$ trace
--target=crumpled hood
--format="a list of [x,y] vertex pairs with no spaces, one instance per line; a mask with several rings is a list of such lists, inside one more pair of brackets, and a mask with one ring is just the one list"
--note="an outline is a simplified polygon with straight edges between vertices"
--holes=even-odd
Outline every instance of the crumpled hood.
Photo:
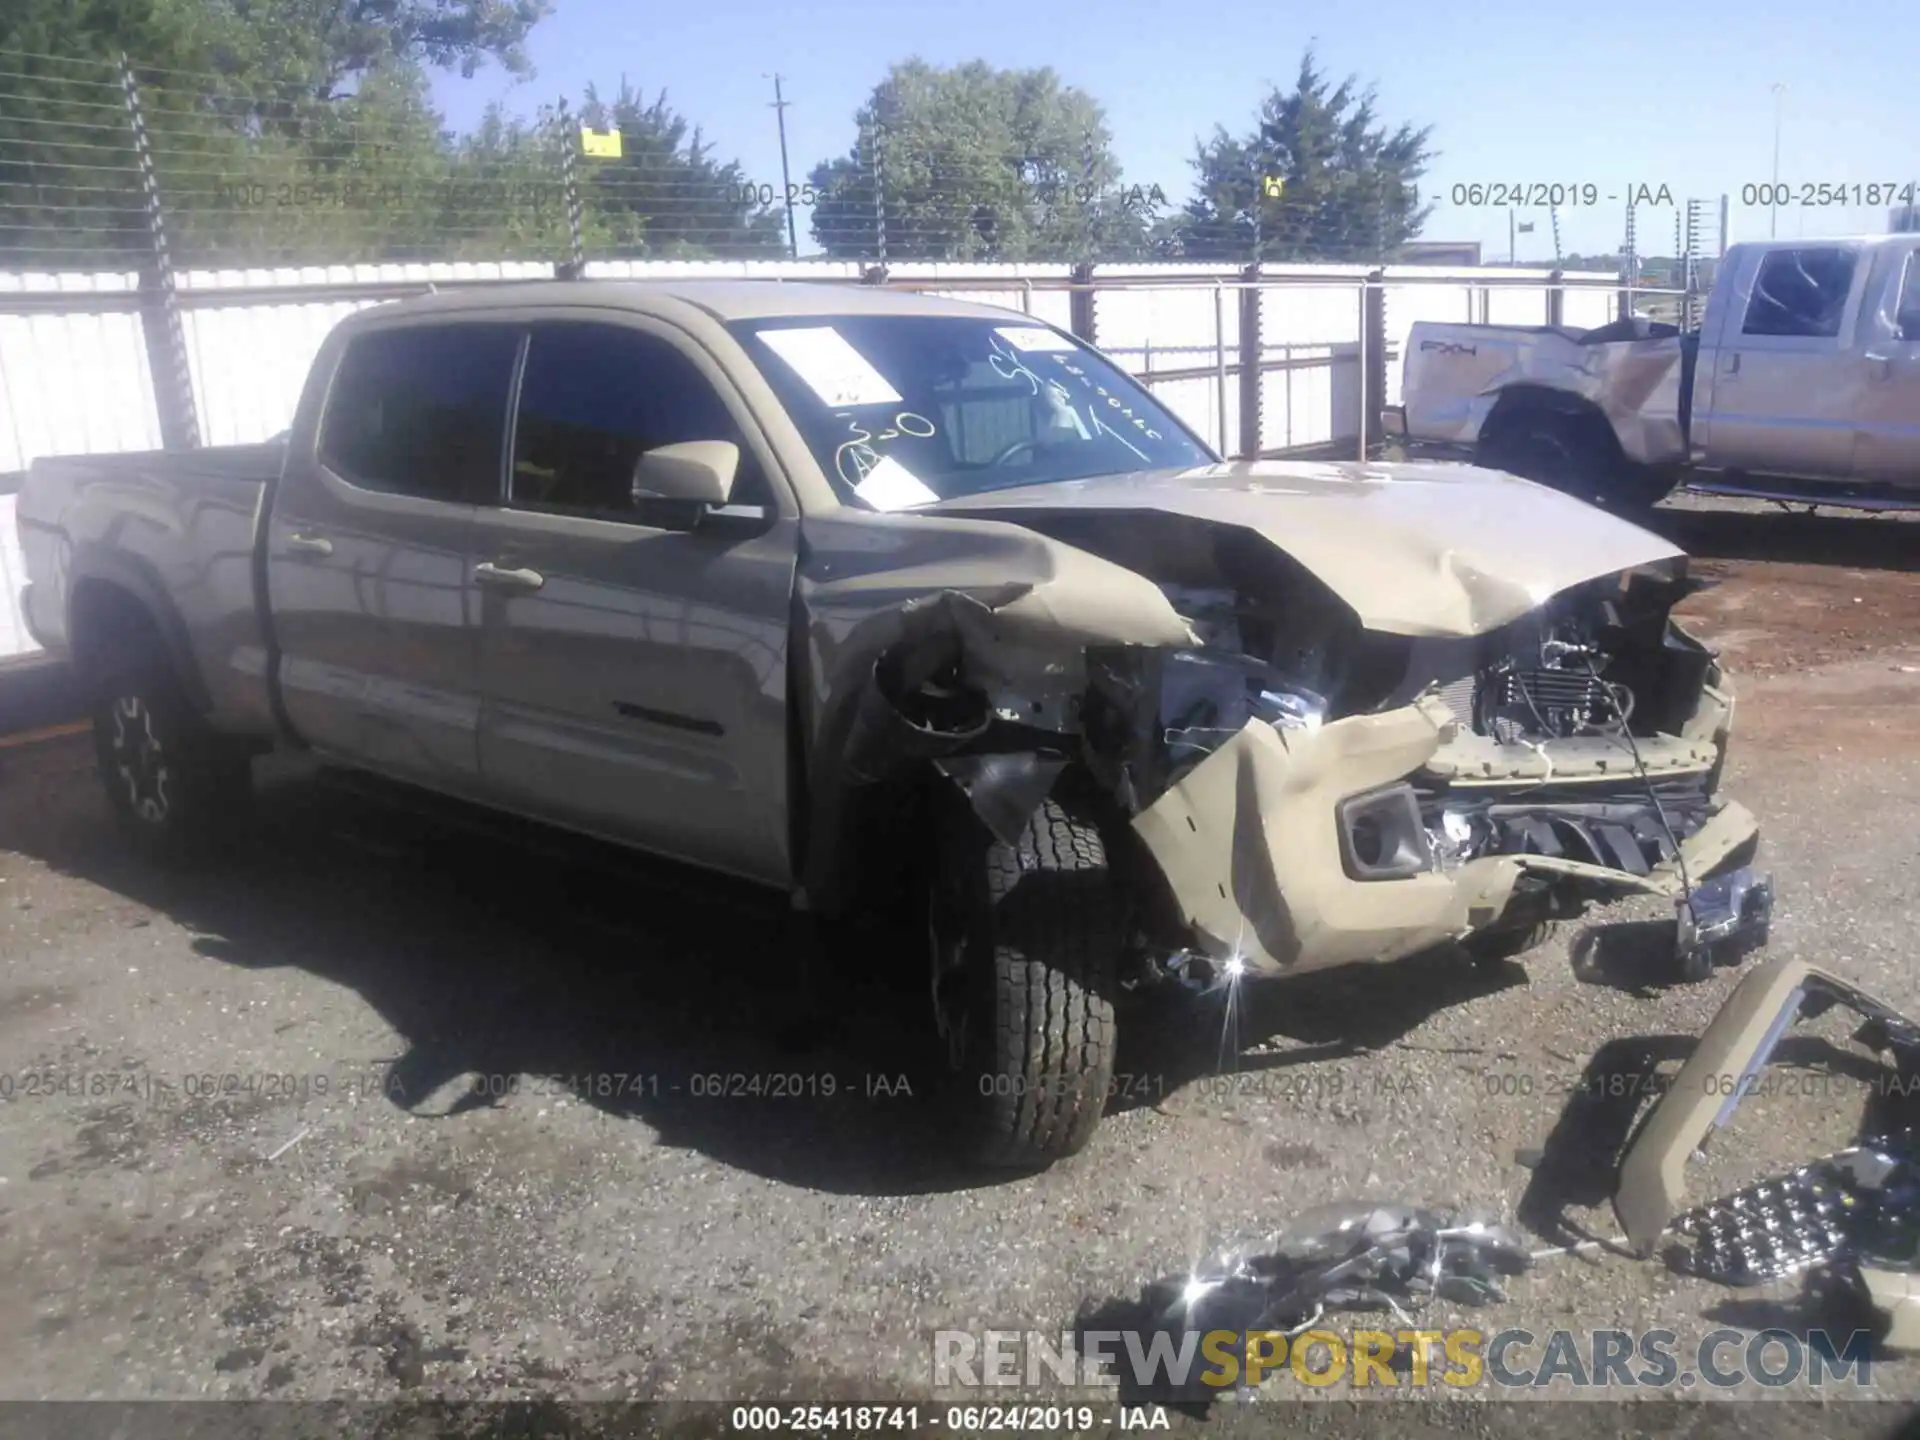
[[1485,633],[1510,623],[1570,586],[1636,567],[1661,566],[1683,575],[1686,556],[1661,537],[1559,492],[1503,473],[1466,465],[1434,463],[1321,463],[1258,461],[1135,473],[1019,487],[917,507],[915,513],[964,514],[1016,523],[1043,514],[1138,512],[1144,525],[1166,513],[1255,531],[1306,569],[1355,611],[1368,629],[1409,636],[1465,636]]

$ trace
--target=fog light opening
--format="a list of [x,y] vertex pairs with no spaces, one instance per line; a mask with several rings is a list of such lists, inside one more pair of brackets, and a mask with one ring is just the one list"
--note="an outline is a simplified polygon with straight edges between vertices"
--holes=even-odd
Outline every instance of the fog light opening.
[[1385,858],[1385,840],[1379,820],[1374,815],[1362,815],[1354,821],[1350,831],[1351,843],[1354,856],[1364,868],[1377,869]]
[[1337,826],[1344,868],[1351,879],[1374,881],[1409,878],[1433,868],[1435,861],[1434,843],[1425,828],[1417,797],[1411,785],[1402,784],[1346,799],[1337,807]]

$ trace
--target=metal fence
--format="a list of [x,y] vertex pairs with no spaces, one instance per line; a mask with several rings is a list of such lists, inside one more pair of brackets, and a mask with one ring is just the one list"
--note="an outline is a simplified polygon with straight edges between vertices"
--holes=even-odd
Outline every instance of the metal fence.
[[575,108],[561,101],[524,120],[493,112],[467,134],[448,134],[414,82],[374,72],[347,96],[318,98],[309,87],[223,74],[0,49],[0,268],[102,270],[146,265],[157,242],[180,267],[529,260],[575,265],[588,258],[798,259],[803,240],[827,258],[883,263],[943,261],[1374,260],[1390,255],[1419,199],[1400,178],[1340,176],[1336,187],[1295,186],[1257,172],[1214,180],[1210,204],[1189,212],[1186,195],[1127,177],[1093,131],[1006,154],[876,121],[862,122],[851,150],[790,176],[758,176],[717,157],[674,111],[630,92]]
[[[1535,271],[1440,270],[1423,267],[1236,267],[899,264],[882,271],[852,262],[607,262],[587,262],[585,277],[736,275],[912,288],[997,305],[1067,328],[1100,346],[1225,455],[1348,458],[1375,453],[1379,407],[1398,401],[1400,351],[1411,324],[1423,319],[1587,326],[1606,322],[1624,301],[1616,276]],[[185,395],[203,444],[264,440],[288,425],[312,357],[332,324],[357,308],[413,293],[485,283],[562,284],[543,263],[344,266],[304,271],[182,271],[176,278],[186,376],[180,393],[153,370],[152,312],[133,272],[0,274],[0,658],[32,648],[16,609],[21,574],[9,492],[30,461],[42,455],[156,449],[183,427],[165,413]]]
[[[1623,301],[1616,276],[1545,271],[1443,270],[1428,267],[902,264],[881,269],[850,262],[593,262],[584,266],[584,278],[750,275],[787,281],[879,285],[964,297],[1035,315],[1097,345],[1148,385],[1225,454],[1249,456],[1337,451],[1349,455],[1377,436],[1377,411],[1398,399],[1400,346],[1418,319],[1592,326],[1611,320]],[[331,326],[355,308],[427,290],[485,283],[566,284],[537,262],[501,262],[262,271],[182,271],[175,280],[181,351],[177,374],[160,320],[133,273],[0,275],[0,472],[22,469],[39,455],[165,447],[190,427],[204,443],[242,443],[266,438],[288,424],[312,356]]]
[[[1102,346],[1227,455],[1366,454],[1381,406],[1398,400],[1399,344],[1416,318],[1598,325],[1634,302],[1611,274],[1392,266],[1391,197],[1344,190],[1338,207],[1246,175],[1220,191],[1212,211],[1197,215],[1157,187],[1129,183],[1088,136],[1079,153],[1036,157],[918,148],[878,125],[862,129],[851,151],[788,186],[714,159],[663,105],[627,94],[577,110],[558,104],[523,122],[492,113],[468,135],[447,135],[417,89],[371,83],[338,100],[213,75],[0,50],[0,478],[44,455],[262,440],[287,424],[310,359],[330,326],[352,309],[434,286],[624,275],[733,274],[899,286],[967,296],[1040,316]],[[11,591],[10,503],[0,482],[0,585]],[[24,644],[0,602],[0,654]],[[823,256],[795,255],[804,234]]]

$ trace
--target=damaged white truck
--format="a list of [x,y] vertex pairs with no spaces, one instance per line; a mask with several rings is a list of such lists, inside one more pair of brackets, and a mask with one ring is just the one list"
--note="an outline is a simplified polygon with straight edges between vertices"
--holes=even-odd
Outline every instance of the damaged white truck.
[[1668,618],[1688,586],[1685,558],[1657,537],[1526,480],[1459,466],[1223,463],[1146,389],[1074,338],[1011,311],[867,288],[760,282],[560,282],[430,296],[360,311],[324,342],[288,434],[267,445],[41,461],[19,502],[33,632],[92,682],[101,776],[131,832],[162,848],[197,845],[230,824],[248,793],[250,756],[275,745],[763,883],[831,922],[908,896],[917,926],[898,959],[923,979],[976,1155],[999,1164],[1042,1164],[1084,1146],[1109,1099],[1121,991],[1388,960],[1452,942],[1509,955],[1586,903],[1638,892],[1677,897],[1691,945],[1764,920],[1754,817],[1718,793],[1734,702],[1713,655]]
[[1678,486],[1703,493],[1879,510],[1920,508],[1920,236],[1896,234],[1845,240],[1756,242],[1733,245],[1721,260],[1697,332],[1631,319],[1592,330],[1422,322],[1410,328],[1403,367],[1402,406],[1386,413],[1385,428],[1417,453],[1464,458],[1561,488],[1583,499],[1623,511],[1653,506]]

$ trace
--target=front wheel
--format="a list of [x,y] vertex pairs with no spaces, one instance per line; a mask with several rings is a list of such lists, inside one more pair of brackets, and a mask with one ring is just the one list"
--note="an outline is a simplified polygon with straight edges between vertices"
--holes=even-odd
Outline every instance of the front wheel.
[[96,688],[92,720],[97,763],[110,804],[135,845],[156,859],[176,860],[203,855],[234,831],[250,799],[250,758],[245,750],[207,728],[187,703],[169,673],[157,667],[136,666],[107,675]]
[[1122,926],[1099,831],[1053,798],[1034,811],[1013,845],[988,835],[968,811],[946,821],[930,910],[934,1005],[956,1117],[973,1159],[999,1167],[1040,1168],[1085,1147],[1102,1118],[1112,1078],[1117,1035],[1114,1002]]

